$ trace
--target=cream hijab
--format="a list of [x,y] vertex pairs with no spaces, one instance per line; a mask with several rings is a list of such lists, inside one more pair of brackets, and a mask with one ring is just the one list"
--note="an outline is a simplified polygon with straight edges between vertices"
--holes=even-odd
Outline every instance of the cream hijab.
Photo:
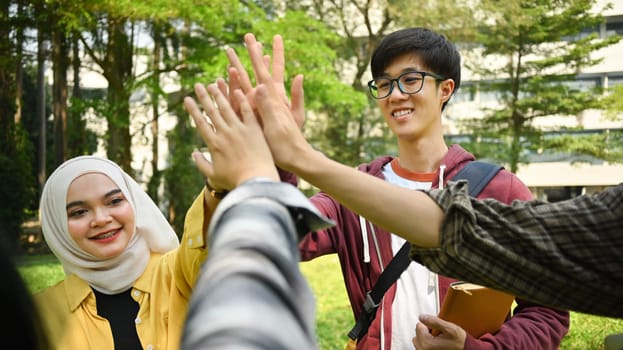
[[[40,217],[43,234],[48,245],[62,264],[66,275],[74,274],[86,281],[95,289],[106,294],[116,294],[129,289],[143,272],[149,262],[150,252],[163,253],[179,247],[179,241],[167,220],[157,206],[138,184],[113,161],[94,156],[79,156],[66,161],[51,174],[44,186],[40,202]],[[100,259],[82,250],[71,237],[68,231],[66,204],[68,188],[75,178],[86,173],[101,173],[109,177],[122,191],[134,210],[135,216],[135,230],[125,251],[118,256],[108,259]]]

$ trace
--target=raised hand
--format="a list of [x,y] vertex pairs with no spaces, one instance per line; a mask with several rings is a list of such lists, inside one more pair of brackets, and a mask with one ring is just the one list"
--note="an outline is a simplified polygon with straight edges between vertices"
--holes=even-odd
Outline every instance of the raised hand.
[[295,172],[296,162],[301,160],[300,155],[307,151],[313,151],[303,136],[293,110],[303,110],[304,99],[303,86],[303,78],[300,74],[294,78],[292,84],[292,108],[283,102],[283,84],[274,79],[266,64],[262,51],[262,46],[251,33],[245,36],[245,41],[258,85],[256,86],[254,99],[256,104],[257,111],[260,115],[263,126],[264,134],[272,152],[277,165],[283,169]]
[[[276,34],[273,38],[273,55],[272,62],[270,56],[262,54],[262,59],[263,67],[270,71],[271,80],[275,84],[275,88],[284,103],[290,110],[300,129],[304,122],[304,103],[302,89],[295,88],[294,81],[291,90],[291,102],[287,97],[285,85],[285,51],[282,37]],[[229,90],[242,89],[254,110],[256,106],[255,88],[247,71],[241,62],[234,49],[230,48],[225,51],[231,66],[228,70],[229,78]],[[258,47],[262,52],[262,45],[258,42],[253,34],[247,33],[244,38],[247,48],[251,45]],[[238,113],[238,106],[230,99],[234,110]],[[258,73],[254,66],[255,81],[258,82]],[[221,88],[226,85],[218,85]]]
[[[211,160],[208,160],[201,152],[194,152],[193,156],[200,171],[209,179],[212,186],[221,189],[232,189],[248,179],[255,177],[267,177],[279,182],[279,176],[275,167],[274,162],[260,126],[246,98],[241,91],[237,89],[230,92],[231,96],[226,97],[217,84],[211,84],[206,88],[201,84],[195,84],[195,92],[204,112],[202,112],[196,102],[190,97],[184,98],[184,104],[194,121],[197,129],[209,149]],[[240,110],[239,114],[235,113],[227,98],[236,100]]]

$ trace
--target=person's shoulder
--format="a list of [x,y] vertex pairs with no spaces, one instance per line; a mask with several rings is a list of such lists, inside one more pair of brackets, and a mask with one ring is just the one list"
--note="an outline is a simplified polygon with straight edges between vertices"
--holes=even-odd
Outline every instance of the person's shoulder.
[[523,181],[515,174],[505,168],[501,168],[494,178],[500,181],[503,181],[512,186],[516,186],[527,187]]
[[504,168],[502,168],[491,181],[489,186],[497,193],[506,193],[505,198],[497,198],[497,196],[492,196],[497,199],[509,203],[514,200],[529,200],[533,199],[533,195],[528,186],[515,174]]
[[54,320],[61,315],[66,315],[71,311],[69,306],[71,303],[69,299],[71,294],[68,290],[68,282],[64,279],[52,285],[51,285],[38,292],[33,294],[33,299],[38,310],[40,310],[40,315],[43,320]]
[[180,247],[173,249],[165,253],[158,253],[152,252],[148,263],[143,272],[134,285],[134,287],[140,287],[140,281],[151,281],[153,274],[163,273],[166,274],[170,274],[175,272],[175,264],[181,251],[190,247],[188,243],[192,244],[192,239],[186,239],[184,244],[180,245]]
[[37,299],[43,298],[44,299],[54,295],[63,294],[65,293],[67,283],[65,278],[33,294],[33,296]]
[[39,303],[43,303],[52,306],[52,304],[78,304],[83,301],[90,292],[91,294],[91,288],[87,282],[74,274],[70,274],[63,279],[49,286],[38,292],[33,294],[35,301]]

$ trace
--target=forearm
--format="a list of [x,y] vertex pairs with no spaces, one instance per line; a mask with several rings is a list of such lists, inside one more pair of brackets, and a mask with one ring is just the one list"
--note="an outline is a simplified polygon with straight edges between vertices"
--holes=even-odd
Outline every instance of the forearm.
[[468,197],[465,184],[457,184],[440,191],[430,191],[433,197],[446,212],[446,219],[442,228],[441,249],[425,249],[414,247],[412,257],[432,270],[453,277],[489,286],[541,304],[559,308],[619,317],[623,314],[623,286],[616,279],[620,271],[621,246],[613,243],[619,241],[623,209],[620,198],[623,187],[619,186],[596,196],[581,196],[569,201],[556,203],[530,202],[516,202],[509,206],[492,200],[479,201]]
[[299,256],[296,247],[298,236],[310,229],[318,229],[328,226],[330,222],[321,218],[313,206],[298,190],[287,184],[263,181],[254,183],[248,182],[233,191],[221,202],[214,215],[210,228],[209,242],[211,253],[203,268],[190,303],[183,341],[183,349],[211,348],[262,349],[292,348],[315,349],[314,309],[314,299],[308,286],[298,267]]
[[310,150],[303,152],[299,152],[290,167],[291,171],[328,194],[348,208],[389,231],[401,236],[416,245],[424,247],[435,247],[439,245],[439,234],[444,214],[438,205],[428,196],[424,192],[406,190],[332,160],[317,151]]
[[314,344],[313,311],[313,296],[298,270],[298,258],[292,245],[293,226],[289,222],[289,213],[283,207],[278,208],[259,200],[257,203],[244,203],[233,208],[223,217],[223,222],[216,227],[211,248],[211,254],[196,285],[190,306],[183,344],[183,349],[221,348],[264,349],[302,347],[312,349]]
[[513,316],[503,324],[501,328],[494,334],[488,333],[479,338],[475,338],[468,335],[465,345],[465,350],[511,349],[519,350],[523,349],[546,350],[555,350],[559,349],[561,341],[568,332],[569,328],[569,312],[554,309],[531,303],[521,299],[516,299],[518,305],[513,311]]

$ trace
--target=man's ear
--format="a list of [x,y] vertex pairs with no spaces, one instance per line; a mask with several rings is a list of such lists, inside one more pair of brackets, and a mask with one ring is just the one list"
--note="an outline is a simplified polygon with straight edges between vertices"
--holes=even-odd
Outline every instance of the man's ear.
[[448,101],[452,95],[454,91],[455,87],[455,83],[453,79],[445,79],[439,83],[439,89],[441,100],[444,103]]

